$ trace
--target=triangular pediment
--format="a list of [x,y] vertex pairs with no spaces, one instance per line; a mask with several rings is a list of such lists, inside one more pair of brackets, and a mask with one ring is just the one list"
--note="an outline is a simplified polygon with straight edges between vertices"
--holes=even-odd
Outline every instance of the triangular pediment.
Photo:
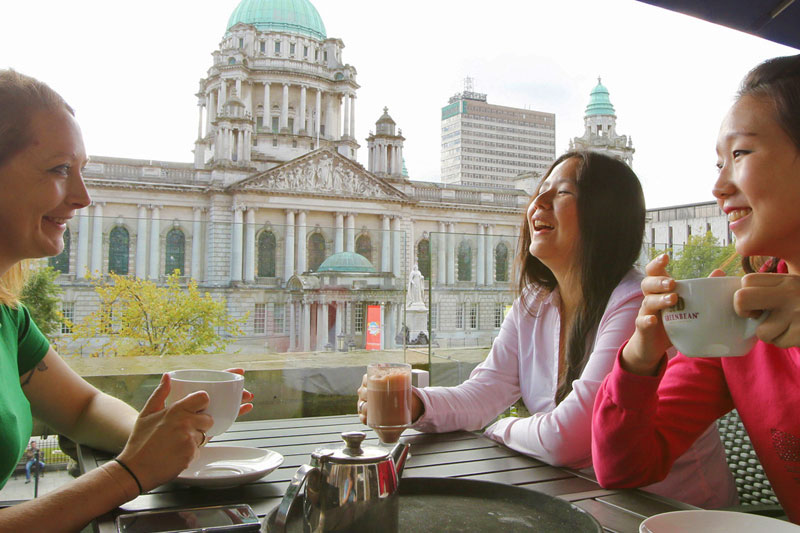
[[314,196],[330,196],[338,198],[345,197],[376,200],[408,201],[408,197],[402,192],[366,170],[360,165],[329,148],[323,148],[308,153],[300,157],[271,169],[243,179],[228,186],[229,190],[248,192],[261,191],[273,193],[284,193]]

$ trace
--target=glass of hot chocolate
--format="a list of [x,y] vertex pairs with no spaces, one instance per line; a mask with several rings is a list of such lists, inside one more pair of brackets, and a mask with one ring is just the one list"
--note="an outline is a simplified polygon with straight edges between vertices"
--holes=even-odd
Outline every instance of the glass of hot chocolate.
[[411,425],[411,365],[403,363],[372,363],[367,366],[367,425],[375,430],[379,437],[381,442],[388,444],[397,442],[403,430]]

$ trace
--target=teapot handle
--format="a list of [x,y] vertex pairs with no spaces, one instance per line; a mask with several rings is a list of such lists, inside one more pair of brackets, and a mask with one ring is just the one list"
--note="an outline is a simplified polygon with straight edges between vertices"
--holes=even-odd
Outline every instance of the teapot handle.
[[275,518],[273,533],[284,533],[286,530],[286,525],[290,509],[307,478],[310,472],[318,469],[309,465],[302,465],[296,472],[278,508]]

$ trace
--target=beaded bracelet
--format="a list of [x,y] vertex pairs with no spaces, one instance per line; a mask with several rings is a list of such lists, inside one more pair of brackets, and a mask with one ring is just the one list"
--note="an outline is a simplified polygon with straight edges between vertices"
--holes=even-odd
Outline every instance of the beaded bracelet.
[[134,480],[139,490],[139,494],[145,494],[143,488],[138,478],[128,466],[123,462],[117,458],[112,459],[118,463],[121,467],[129,473]]

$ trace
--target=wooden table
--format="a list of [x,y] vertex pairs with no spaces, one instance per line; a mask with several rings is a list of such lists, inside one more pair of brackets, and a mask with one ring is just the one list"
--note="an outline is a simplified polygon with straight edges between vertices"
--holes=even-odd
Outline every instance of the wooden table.
[[[636,490],[609,490],[601,488],[591,477],[576,471],[553,467],[470,432],[458,432],[442,434],[424,434],[407,430],[403,438],[411,443],[411,454],[402,477],[458,477],[518,485],[563,498],[588,511],[610,532],[636,533],[643,518],[663,512],[696,508],[686,504]],[[296,469],[310,460],[310,454],[319,447],[343,444],[340,437],[342,431],[362,430],[367,433],[367,444],[377,444],[377,438],[371,430],[360,423],[356,415],[236,422],[228,432],[214,439],[212,444],[266,448],[279,452],[286,458],[283,465],[276,471],[256,482],[229,489],[210,490],[184,487],[174,483],[166,484],[124,505],[121,509],[103,516],[93,523],[94,531],[100,533],[115,533],[114,517],[121,512],[240,503],[247,503],[261,516],[268,514],[280,501]],[[79,462],[82,473],[91,470],[109,460],[110,456],[85,447],[78,447]]]

